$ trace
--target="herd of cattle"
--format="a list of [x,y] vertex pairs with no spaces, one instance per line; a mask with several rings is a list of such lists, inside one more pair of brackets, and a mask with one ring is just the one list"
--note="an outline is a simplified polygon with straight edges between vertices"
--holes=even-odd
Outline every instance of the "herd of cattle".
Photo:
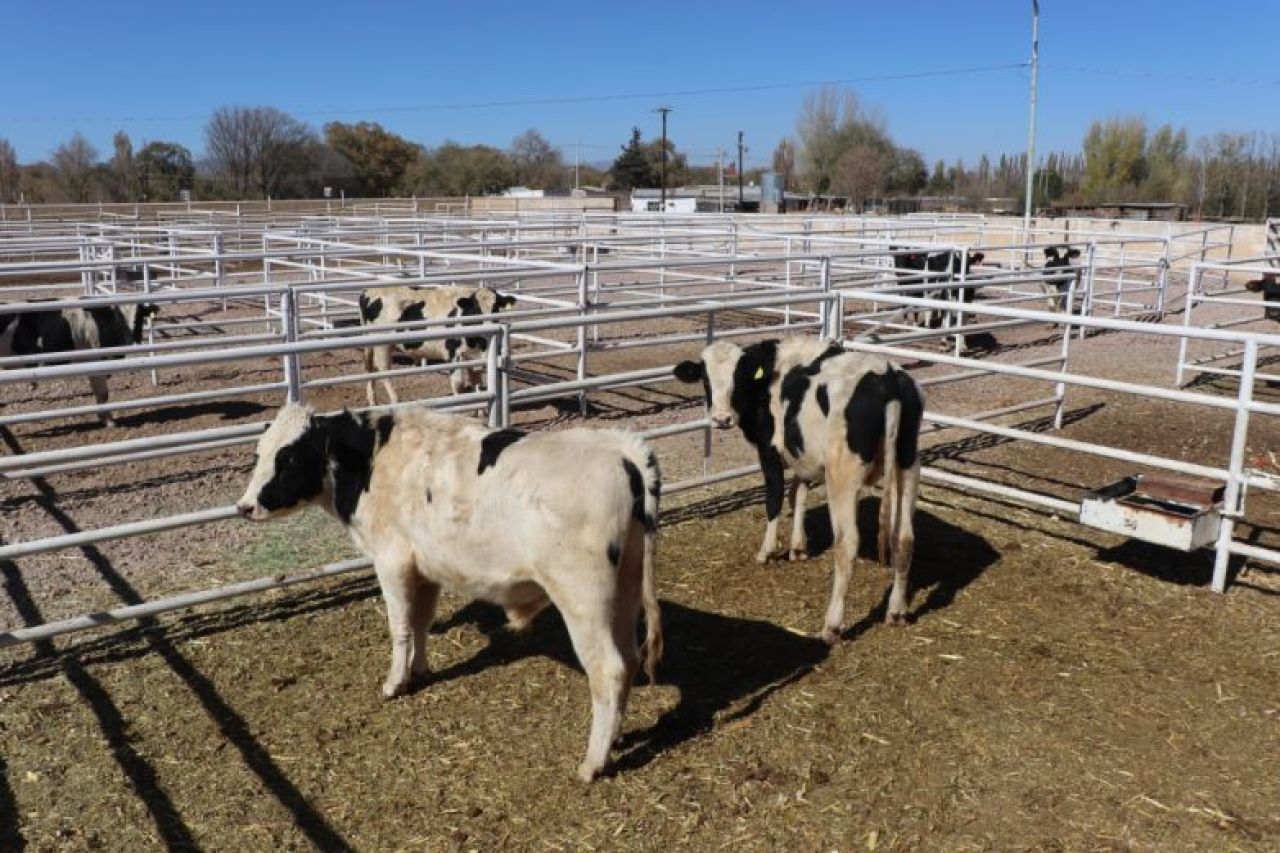
[[[514,630],[523,630],[549,604],[558,608],[588,679],[593,711],[588,746],[577,775],[589,782],[606,766],[637,670],[643,667],[652,683],[664,643],[655,576],[655,548],[661,480],[657,458],[641,437],[624,430],[575,429],[530,435],[515,429],[489,429],[470,418],[442,415],[414,405],[388,414],[346,412],[325,416],[293,403],[283,408],[258,442],[253,472],[237,507],[243,518],[256,521],[283,516],[307,505],[320,505],[346,528],[355,543],[372,561],[387,608],[392,661],[381,691],[388,698],[404,694],[427,669],[425,643],[441,588],[500,605]],[[925,399],[920,385],[897,364],[820,338],[790,337],[743,346],[720,340],[673,368],[674,379],[703,386],[709,422],[715,429],[738,429],[756,451],[764,479],[767,524],[757,560],[765,562],[776,553],[787,471],[792,472],[789,560],[808,557],[803,517],[809,488],[826,484],[833,532],[833,581],[820,636],[833,645],[843,636],[845,596],[860,546],[856,506],[865,489],[881,486],[877,558],[894,572],[886,613],[888,624],[906,623],[920,465],[918,444]],[[139,344],[157,306],[142,304],[0,314],[0,356],[32,356]],[[359,298],[360,323],[375,326],[490,315],[513,308],[516,298],[484,287],[397,287],[366,290]],[[983,266],[983,254],[901,252],[893,256],[900,283],[936,285],[941,300],[972,301],[972,273]],[[414,360],[464,365],[450,375],[455,394],[476,387],[472,363],[484,354],[488,341],[459,329],[456,337],[396,347]],[[1047,283],[1064,294],[1078,272],[1078,249],[1046,249]],[[1247,286],[1264,293],[1268,318],[1280,320],[1280,285],[1271,274]],[[366,372],[389,370],[392,346],[366,351]],[[91,380],[98,404],[107,403],[105,379]],[[920,312],[916,321],[937,328],[942,315]],[[396,393],[384,375],[386,395],[395,403]],[[376,406],[374,382],[369,379],[368,402]]]

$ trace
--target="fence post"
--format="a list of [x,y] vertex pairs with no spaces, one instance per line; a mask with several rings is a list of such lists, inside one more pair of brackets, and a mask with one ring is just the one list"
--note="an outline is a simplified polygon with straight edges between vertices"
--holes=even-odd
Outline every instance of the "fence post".
[[1240,516],[1243,500],[1243,468],[1256,365],[1258,345],[1254,338],[1246,341],[1237,400],[1236,414],[1223,505],[1221,524],[1215,548],[1215,557],[1211,588],[1220,593],[1225,591],[1230,554],[1229,548],[1233,539],[1235,519]]
[[[583,264],[577,276],[577,281],[579,312],[583,322],[578,325],[576,332],[577,357],[576,376],[579,382],[585,381],[587,374],[587,352],[589,344],[586,319],[591,310],[587,286],[588,282],[587,265]],[[580,414],[585,417],[588,413],[588,400],[586,388],[579,388],[579,406]]]
[[[833,325],[832,318],[831,303],[828,298],[831,284],[830,267],[831,262],[829,256],[824,256],[820,261],[820,286],[824,296],[819,305],[821,334],[834,340],[839,337],[831,333]],[[787,263],[789,272],[790,263],[788,259]]]
[[1166,294],[1168,283],[1168,274],[1170,266],[1171,244],[1171,239],[1165,236],[1163,253],[1160,263],[1157,282],[1157,299],[1156,310],[1157,320],[1163,320],[1165,314]]
[[[296,313],[293,288],[289,287],[280,294],[280,309],[283,338],[285,343],[295,343],[297,339]],[[283,357],[283,364],[287,388],[287,403],[301,403],[301,382],[299,358],[297,352],[288,352]]]
[[[708,417],[709,413],[709,400],[704,399],[703,418],[708,421],[703,430],[704,441],[703,445],[703,476],[708,476],[711,471],[712,449],[712,432]],[[709,311],[707,315],[706,334],[706,345],[710,346],[715,341],[715,311]]]
[[[1201,280],[1201,268],[1199,263],[1193,262],[1188,280],[1188,285],[1184,298],[1183,323],[1184,331],[1189,331],[1192,327],[1192,315],[1196,298],[1196,292]],[[1189,338],[1185,334],[1179,338],[1179,347],[1178,360],[1175,377],[1175,387],[1182,388],[1188,351]]]

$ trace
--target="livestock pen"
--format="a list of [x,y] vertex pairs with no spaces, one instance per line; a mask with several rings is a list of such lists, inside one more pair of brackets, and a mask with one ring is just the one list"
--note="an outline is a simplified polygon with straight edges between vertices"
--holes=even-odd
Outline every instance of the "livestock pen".
[[[1119,833],[1137,842],[1260,845],[1275,837],[1274,707],[1267,686],[1275,645],[1276,476],[1256,460],[1274,441],[1279,407],[1251,377],[1274,333],[1151,322],[1171,307],[1170,272],[1190,269],[1176,238],[1108,232],[1073,243],[1086,249],[1075,313],[1048,310],[1035,258],[1059,233],[1013,234],[972,219],[571,215],[465,218],[397,211],[390,215],[165,224],[78,223],[0,239],[0,281],[5,297],[57,296],[39,309],[152,301],[164,307],[146,343],[119,350],[2,361],[3,508],[0,690],[16,715],[4,728],[0,827],[39,843],[203,843],[241,833],[247,845],[383,846],[606,845],[621,832],[634,842],[768,845],[792,830],[816,844],[917,846],[944,837],[959,845],[1006,837],[1028,812],[1047,835],[1031,843],[1095,844]],[[365,288],[480,282],[520,298],[514,313],[466,321],[488,342],[480,391],[449,397],[440,365],[392,368],[404,398],[526,429],[625,425],[649,435],[667,472],[659,576],[671,647],[656,690],[638,689],[616,776],[586,794],[567,782],[577,708],[563,630],[549,614],[528,639],[505,638],[484,606],[448,607],[432,647],[434,682],[405,701],[373,703],[384,639],[365,562],[310,514],[275,528],[246,528],[230,507],[250,466],[249,449],[281,401],[364,409],[359,350],[388,341],[427,341],[458,333],[426,321],[394,329],[358,326],[354,298]],[[759,567],[751,560],[759,517],[752,459],[740,437],[710,430],[698,397],[670,381],[670,365],[716,339],[748,341],[789,333],[825,334],[856,350],[888,354],[911,368],[929,393],[913,626],[873,630],[887,584],[876,578],[852,594],[851,613],[867,613],[832,654],[813,640],[828,574],[825,560]],[[1222,525],[1210,551],[1183,555],[1075,524],[1082,494],[1137,472],[1190,474],[1224,487]],[[956,277],[976,298],[960,304],[896,280],[891,256],[909,250],[987,249],[991,265]],[[1167,387],[1182,341],[1240,348],[1243,378],[1231,392]],[[122,426],[108,433],[85,419],[102,407],[66,403],[88,374],[110,374]],[[958,349],[957,331],[994,333],[998,345],[978,353]],[[806,518],[817,550],[829,539],[821,506]],[[939,328],[920,328],[905,318],[926,308],[946,315]],[[258,597],[157,620],[159,614],[251,594]],[[84,637],[60,636],[137,619],[140,626]],[[1241,570],[1229,596],[1200,594],[1197,583],[1221,590]],[[434,818],[394,823],[426,805]],[[6,301],[0,314],[37,309]]]

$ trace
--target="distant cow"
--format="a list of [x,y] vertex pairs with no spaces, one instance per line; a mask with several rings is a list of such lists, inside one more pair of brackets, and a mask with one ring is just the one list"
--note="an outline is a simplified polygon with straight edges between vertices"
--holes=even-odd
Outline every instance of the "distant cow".
[[[79,350],[110,348],[141,344],[147,321],[159,314],[158,306],[148,303],[54,310],[42,310],[17,314],[0,314],[0,356],[37,356]],[[106,375],[93,375],[89,380],[97,405],[105,405],[109,398]],[[105,426],[114,426],[114,419],[110,412],[100,412],[99,417]]]
[[[662,650],[661,619],[654,581],[654,549],[661,480],[656,458],[640,437],[628,432],[577,429],[528,435],[514,430],[489,431],[470,420],[414,407],[393,414],[320,416],[301,406],[287,405],[259,441],[254,472],[237,508],[244,517],[255,521],[284,515],[308,504],[319,504],[345,526],[357,546],[372,559],[386,606],[392,643],[391,667],[381,691],[388,699],[408,691],[412,678],[428,672],[425,643],[441,587],[504,606],[512,629],[524,629],[548,603],[558,607],[589,683],[593,709],[589,745],[577,775],[588,782],[603,769],[619,726],[636,670],[642,661],[651,682]],[[643,606],[646,629],[643,647],[637,647],[637,621]]]
[[1258,279],[1246,282],[1244,286],[1250,291],[1262,293],[1265,307],[1264,312],[1266,319],[1280,322],[1280,274],[1274,273],[1264,273]]
[[789,557],[794,560],[807,556],[803,519],[808,487],[826,481],[834,540],[834,583],[821,636],[830,644],[839,641],[848,580],[858,552],[857,501],[862,489],[883,479],[879,537],[879,561],[894,567],[895,575],[885,621],[898,625],[906,620],[909,569],[914,545],[913,518],[920,468],[917,446],[925,396],[916,382],[898,366],[880,357],[849,352],[819,339],[798,337],[760,342],[744,348],[729,342],[717,342],[704,349],[700,361],[683,361],[675,367],[675,376],[685,383],[703,382],[712,425],[723,430],[738,425],[747,441],[755,446],[764,477],[768,524],[757,560],[764,563],[775,551],[786,467],[793,471],[793,527]]
[[[494,314],[510,309],[517,301],[514,296],[500,294],[487,287],[473,288],[453,286],[433,287],[396,287],[368,289],[358,298],[362,325],[385,325],[427,320]],[[463,334],[456,338],[399,344],[396,348],[419,362],[453,363],[476,360],[487,351],[488,338]],[[388,344],[366,349],[364,363],[366,373],[390,370],[392,346]],[[467,393],[478,385],[475,368],[462,368],[449,374],[453,393]],[[390,379],[383,377],[381,381],[391,403],[399,401]],[[377,405],[373,378],[367,382],[367,395],[370,406]]]
[[1065,304],[1066,297],[1073,285],[1078,289],[1081,279],[1080,250],[1066,245],[1059,247],[1048,246],[1043,250],[1046,260],[1042,268],[1045,276],[1045,291],[1048,295],[1048,306],[1050,311],[1062,310],[1072,314],[1074,306]]
[[[974,301],[974,287],[946,287],[948,283],[957,280],[963,267],[967,279],[971,278],[975,269],[983,263],[985,256],[983,252],[970,253],[966,256],[957,250],[937,252],[919,252],[893,255],[895,270],[908,272],[915,271],[923,274],[901,276],[896,280],[899,285],[939,284],[936,289],[913,292],[909,295],[950,301],[968,305]],[[912,310],[908,313],[915,325],[932,329],[941,328],[947,311],[935,309]],[[991,335],[984,335],[980,338],[983,348],[992,348],[996,343]],[[968,342],[963,331],[957,331],[961,349],[968,349]],[[891,247],[894,252],[899,247]]]

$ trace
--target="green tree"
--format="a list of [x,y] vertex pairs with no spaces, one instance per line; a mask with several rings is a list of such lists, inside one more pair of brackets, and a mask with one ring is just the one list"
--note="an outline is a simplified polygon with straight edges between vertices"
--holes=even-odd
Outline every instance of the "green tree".
[[1085,172],[1082,190],[1087,199],[1098,202],[1105,201],[1124,200],[1133,196],[1147,175],[1145,122],[1139,118],[1094,121],[1084,138]]
[[641,140],[641,133],[638,127],[633,127],[630,141],[621,148],[621,152],[615,160],[609,171],[611,188],[629,190],[629,189],[658,186],[659,178],[653,168],[653,161]]
[[354,173],[354,187],[346,188],[350,193],[373,197],[385,197],[399,192],[408,168],[421,156],[422,148],[373,122],[361,122],[354,124],[332,122],[324,126],[324,138],[329,147],[348,161]]
[[146,143],[135,155],[136,172],[138,177],[140,198],[145,201],[171,201],[179,199],[180,190],[193,188],[195,173],[191,152],[185,147],[176,143],[160,141]]
[[408,170],[406,182],[411,191],[420,195],[434,195],[454,197],[493,194],[512,186],[513,169],[507,155],[501,150],[485,145],[465,146],[448,140],[436,149],[423,153]]

